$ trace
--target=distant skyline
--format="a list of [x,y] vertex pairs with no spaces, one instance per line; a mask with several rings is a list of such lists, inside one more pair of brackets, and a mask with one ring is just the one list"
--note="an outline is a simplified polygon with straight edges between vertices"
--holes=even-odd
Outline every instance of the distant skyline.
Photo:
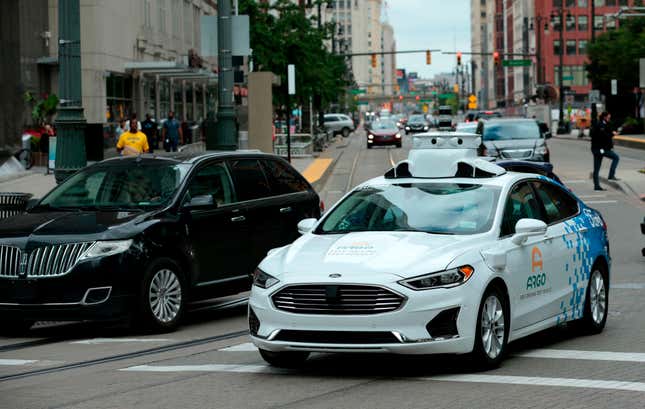
[[[388,6],[387,13],[388,21],[394,28],[397,50],[438,49],[445,51],[470,51],[470,0],[387,0]],[[426,55],[421,53],[407,54],[397,54],[397,68],[405,68],[407,72],[418,72],[420,78],[431,78],[436,74],[453,71],[456,64],[456,56],[433,52],[432,57],[432,65],[426,65]],[[471,59],[467,55],[462,60],[464,64]]]

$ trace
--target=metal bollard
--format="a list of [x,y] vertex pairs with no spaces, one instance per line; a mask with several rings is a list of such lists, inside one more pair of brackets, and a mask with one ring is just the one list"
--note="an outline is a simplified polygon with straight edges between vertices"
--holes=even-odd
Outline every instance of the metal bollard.
[[238,142],[239,149],[248,149],[249,146],[248,131],[239,131]]

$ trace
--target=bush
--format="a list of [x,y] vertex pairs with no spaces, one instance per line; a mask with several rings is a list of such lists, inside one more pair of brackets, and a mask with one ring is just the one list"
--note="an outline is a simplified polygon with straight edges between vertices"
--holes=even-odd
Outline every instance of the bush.
[[639,119],[628,117],[625,121],[622,126],[621,134],[639,134],[643,133],[644,129],[643,119]]

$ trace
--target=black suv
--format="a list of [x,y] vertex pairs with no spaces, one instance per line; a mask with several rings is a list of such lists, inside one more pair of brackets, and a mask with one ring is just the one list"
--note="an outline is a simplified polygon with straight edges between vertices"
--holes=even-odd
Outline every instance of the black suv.
[[134,314],[139,322],[154,330],[173,330],[191,303],[240,292],[250,289],[250,275],[270,249],[288,244],[298,237],[297,224],[301,219],[320,217],[321,201],[309,183],[282,158],[272,155],[249,152],[221,152],[189,157],[162,158],[150,155],[106,160],[78,172],[48,194],[25,214],[4,220],[0,226],[0,328],[27,328],[36,320],[122,319]]

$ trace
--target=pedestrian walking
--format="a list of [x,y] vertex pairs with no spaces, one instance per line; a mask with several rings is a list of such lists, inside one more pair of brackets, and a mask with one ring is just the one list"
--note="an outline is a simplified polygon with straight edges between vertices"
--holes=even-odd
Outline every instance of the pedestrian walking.
[[157,125],[152,119],[150,114],[146,114],[146,119],[142,122],[142,126],[141,131],[146,135],[150,149],[150,153],[154,153],[154,149],[158,149],[157,132]]
[[595,190],[604,190],[599,183],[599,173],[601,166],[603,157],[609,157],[612,161],[608,177],[609,180],[618,180],[615,175],[616,170],[619,160],[619,156],[613,149],[613,138],[617,133],[610,124],[611,114],[605,111],[601,113],[597,124],[592,131],[592,135],[591,148],[594,160],[593,165],[593,181]]
[[139,155],[149,151],[149,147],[146,135],[142,132],[138,130],[138,122],[136,118],[132,118],[130,124],[130,129],[122,134],[119,138],[116,148],[119,153],[125,156]]
[[176,152],[179,144],[182,139],[183,141],[183,135],[181,127],[181,123],[174,117],[174,111],[169,111],[167,120],[163,123],[162,135],[164,142],[164,147],[167,152]]
[[132,113],[130,119],[131,120],[126,121],[125,126],[125,131],[129,131],[130,129],[130,125],[131,121],[136,121],[137,123],[137,128],[138,130],[142,130],[142,124],[141,122],[137,120],[137,115],[136,113]]

